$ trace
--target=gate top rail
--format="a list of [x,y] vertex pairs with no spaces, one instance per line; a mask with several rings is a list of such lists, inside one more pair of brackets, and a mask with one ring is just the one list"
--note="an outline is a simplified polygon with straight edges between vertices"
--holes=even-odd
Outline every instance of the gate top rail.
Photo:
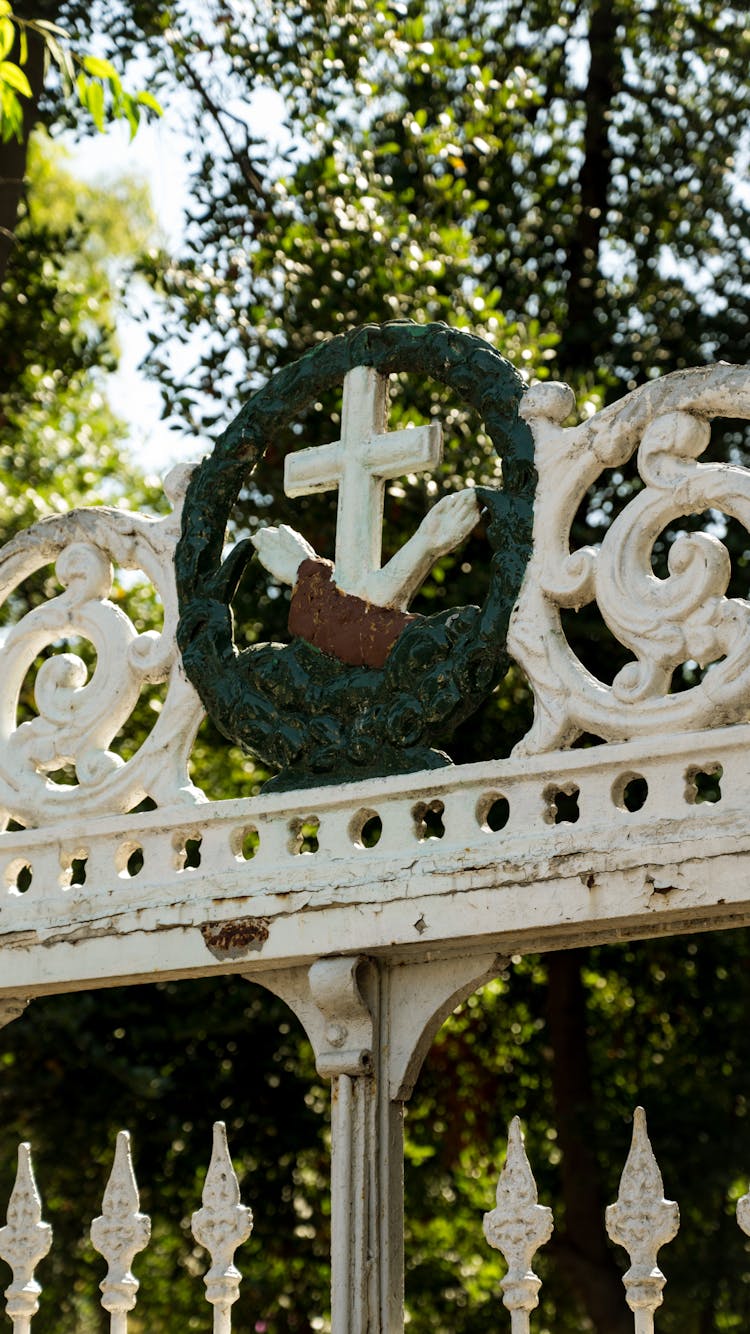
[[[529,679],[535,698],[535,722],[512,756],[469,765],[220,802],[209,801],[189,780],[189,756],[203,712],[177,652],[174,558],[190,467],[174,469],[164,484],[174,510],[165,520],[106,509],[80,510],[39,523],[0,550],[0,601],[11,602],[27,578],[54,564],[62,591],[24,616],[0,638],[0,968],[0,999],[161,975],[273,969],[336,952],[430,957],[468,945],[508,952],[750,921],[747,746],[750,739],[750,602],[726,595],[732,562],[722,539],[728,515],[750,529],[750,469],[701,461],[713,417],[750,418],[750,371],[721,365],[664,376],[578,426],[563,427],[572,410],[572,392],[562,385],[534,385],[520,407],[534,437],[537,483],[533,548],[509,626],[508,649]],[[571,524],[588,486],[635,455],[643,485],[606,530],[600,546],[571,549]],[[604,623],[633,659],[609,682],[594,678],[565,638],[563,613],[595,603]],[[164,608],[161,630],[141,634],[111,592],[113,566],[153,584]],[[162,704],[140,748],[124,761],[113,748],[144,689],[163,686]],[[653,544],[666,527],[676,531],[664,579],[652,570]],[[34,675],[35,717],[21,723],[18,700]],[[673,693],[673,673],[692,662],[697,684]],[[63,646],[86,640],[97,657],[91,676],[83,657]],[[709,512],[706,532],[681,530],[680,518]],[[604,744],[569,749],[585,733]],[[137,812],[146,797],[156,809]]]

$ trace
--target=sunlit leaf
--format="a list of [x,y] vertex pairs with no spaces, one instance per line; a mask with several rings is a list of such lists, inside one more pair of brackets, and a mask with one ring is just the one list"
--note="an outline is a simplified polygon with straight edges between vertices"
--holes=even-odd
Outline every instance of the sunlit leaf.
[[42,19],[35,19],[29,24],[35,28],[39,29],[46,33],[51,33],[58,37],[68,40],[69,36],[68,32],[63,28],[57,24],[51,21]]
[[86,105],[98,130],[102,131],[104,127],[104,90],[102,84],[96,81],[93,81],[88,84]]
[[151,110],[158,116],[163,116],[163,108],[157,99],[149,91],[145,90],[140,92],[136,96],[136,101]]
[[[15,39],[16,28],[9,18],[0,18],[0,59],[3,59],[9,53],[13,46]],[[22,52],[20,58],[20,63],[24,63]]]
[[88,55],[83,58],[83,68],[92,76],[106,81],[113,80],[119,81],[119,77],[115,68],[110,61],[93,56]]
[[27,76],[19,66],[12,62],[1,60],[0,65],[0,80],[26,98],[32,98],[32,90]]

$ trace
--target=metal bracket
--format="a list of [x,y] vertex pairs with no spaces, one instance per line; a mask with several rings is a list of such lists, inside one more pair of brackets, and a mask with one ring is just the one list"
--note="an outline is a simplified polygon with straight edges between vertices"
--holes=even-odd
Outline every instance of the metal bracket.
[[[372,1073],[374,1032],[373,1013],[377,982],[374,967],[365,956],[353,955],[319,959],[308,968],[302,967],[280,970],[247,979],[257,982],[284,1000],[298,1017],[313,1047],[318,1073],[326,1079],[342,1075],[366,1075]],[[370,1003],[365,999],[360,987],[366,990]]]
[[373,1033],[373,1015],[360,990],[360,981],[364,982],[371,965],[360,956],[316,960],[309,970],[309,981],[312,998],[324,1020],[324,1041],[316,1049],[317,1071],[324,1077],[369,1073],[372,1065]]
[[29,1004],[29,998],[23,997],[9,997],[7,998],[0,998],[0,1029],[21,1016]]
[[508,959],[488,951],[484,954],[458,955],[416,963],[396,965],[389,969],[387,979],[387,1072],[390,1099],[404,1102],[410,1098],[426,1055],[441,1025],[457,1006],[484,983],[498,976]]
[[[492,951],[479,955],[452,955],[445,958],[401,963],[379,970],[374,962],[361,955],[340,956],[318,959],[308,968],[302,966],[246,977],[278,995],[297,1015],[313,1047],[318,1073],[323,1077],[378,1074],[385,1082],[392,1101],[408,1101],[426,1054],[437,1031],[450,1012],[479,986],[498,975],[507,960]],[[379,1069],[374,1069],[374,1048],[380,1046]],[[380,1033],[378,1045],[375,1029],[377,1020]]]

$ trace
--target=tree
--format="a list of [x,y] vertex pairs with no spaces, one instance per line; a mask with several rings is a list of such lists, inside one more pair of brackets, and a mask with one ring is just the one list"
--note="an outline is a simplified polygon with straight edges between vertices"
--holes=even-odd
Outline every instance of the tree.
[[119,502],[127,496],[153,505],[156,487],[146,487],[123,456],[127,427],[108,408],[105,389],[106,373],[115,367],[118,354],[115,317],[120,294],[154,231],[154,219],[146,189],[130,178],[115,183],[106,194],[71,177],[63,152],[43,136],[34,140],[29,163],[29,197],[13,264],[0,290],[0,338],[4,350],[0,371],[0,461],[3,487],[0,499],[0,523],[4,539],[48,513],[91,502],[93,488]]
[[[83,1333],[100,1327],[95,1298],[102,1267],[87,1242],[86,1227],[99,1211],[118,1129],[132,1124],[145,1208],[154,1214],[154,1242],[141,1269],[155,1330],[179,1319],[184,1328],[201,1328],[199,1280],[178,1281],[192,1263],[189,1216],[198,1205],[211,1145],[211,1120],[225,1118],[247,1194],[256,1205],[256,1231],[250,1250],[256,1277],[246,1282],[241,1305],[248,1327],[268,1309],[290,1310],[284,1328],[311,1334],[315,1295],[326,1306],[328,1218],[319,1208],[326,1189],[325,1094],[316,1077],[310,1050],[284,1005],[237,978],[204,985],[151,987],[42,1000],[0,1038],[0,1198],[9,1198],[18,1139],[32,1138],[45,1201],[55,1226],[56,1246],[44,1273],[45,1295],[38,1328],[52,1330],[65,1318]],[[151,511],[161,504],[159,488],[127,461],[126,424],[116,417],[106,400],[106,374],[117,362],[116,313],[142,251],[154,241],[154,220],[147,192],[134,181],[120,180],[105,193],[72,177],[63,156],[43,135],[31,142],[27,204],[0,304],[0,527],[3,541],[46,515],[101,501]],[[198,780],[212,784],[215,795],[229,795],[253,773],[238,754],[228,758],[209,730],[198,745]],[[25,582],[1,615],[14,620],[56,591],[50,570]],[[131,583],[113,592],[146,629],[158,619],[145,589]],[[136,742],[148,725],[148,701],[133,719],[130,738]],[[197,1085],[213,1089],[203,1108],[193,1110]],[[303,1277],[313,1296],[301,1311],[296,1304]],[[21,707],[34,710],[30,689]]]
[[31,133],[39,119],[50,67],[57,68],[58,92],[66,102],[74,98],[98,131],[103,131],[106,123],[122,118],[129,122],[132,138],[137,132],[142,115],[161,115],[161,106],[149,89],[131,93],[124,87],[113,62],[71,47],[68,32],[56,21],[72,9],[58,0],[42,0],[33,7],[33,16],[27,14],[24,3],[13,8],[10,0],[0,0],[0,282],[4,275],[11,249],[24,185]]
[[[168,342],[155,333],[152,368],[164,387],[166,405],[191,425],[215,434],[257,381],[322,335],[365,320],[401,315],[444,319],[476,329],[534,375],[566,374],[583,404],[600,403],[654,373],[718,356],[746,360],[749,310],[741,269],[748,238],[747,208],[733,184],[747,108],[745,18],[738,8],[675,1],[657,11],[601,0],[574,6],[475,4],[375,3],[306,0],[283,9],[262,5],[173,11],[169,31],[151,29],[138,6],[112,5],[108,55],[132,40],[154,41],[159,84],[181,79],[193,92],[196,119],[194,200],[183,254],[146,267],[172,305],[171,335],[202,350],[192,377],[172,375]],[[741,1236],[727,1227],[725,1185],[743,1173],[747,1054],[744,1022],[745,936],[735,933],[521,961],[444,1027],[408,1115],[411,1327],[466,1334],[486,1328],[494,1266],[477,1261],[478,1215],[488,1206],[509,1115],[523,1113],[544,1199],[556,1201],[558,1264],[546,1266],[549,1313],[561,1334],[590,1325],[600,1334],[624,1330],[619,1273],[602,1234],[599,1205],[613,1198],[628,1139],[623,1115],[643,1095],[669,1192],[677,1193],[687,1143],[693,1146],[694,1194],[670,1270],[676,1277],[660,1327],[692,1334],[747,1318],[738,1277],[747,1268]],[[324,1310],[325,1225],[319,1220],[320,1121],[305,1117],[302,1167],[293,1181],[294,1097],[301,1098],[310,1058],[280,1030],[283,1097],[259,1103],[262,1114],[284,1112],[282,1156],[275,1159],[264,1119],[242,1126],[251,1099],[249,1037],[225,1030],[227,1009],[241,1009],[245,983],[103,997],[72,1023],[55,1001],[37,1005],[2,1038],[18,1069],[28,1035],[49,1062],[41,1031],[55,1014],[89,1067],[131,1091],[135,1125],[147,1117],[149,1089],[159,1089],[167,1113],[154,1164],[176,1137],[187,1177],[205,1161],[206,1127],[183,1128],[187,1073],[161,1023],[148,1027],[148,1007],[170,1000],[186,1031],[206,1032],[187,1052],[202,1085],[217,1067],[248,1160],[259,1142],[275,1190],[267,1236],[275,1231],[274,1267],[261,1295],[271,1334],[304,1326],[311,1310]],[[447,413],[454,441],[442,479],[448,486],[483,475],[491,458],[486,443],[456,404],[403,382],[393,418]],[[242,104],[264,83],[284,96],[290,131],[287,163],[265,168]],[[481,597],[483,550],[479,535],[459,558],[441,563],[424,589],[424,607]],[[252,529],[269,514],[299,523],[281,493],[280,460],[298,436],[281,439],[236,517],[237,531]],[[497,754],[525,730],[529,696],[516,673],[481,718],[481,731]],[[301,1199],[313,1255],[302,1296],[280,1277],[291,1251],[277,1240],[293,1224],[289,1198],[308,1178],[314,1185]],[[273,637],[284,621],[284,602],[268,588],[239,604],[248,637]],[[2,1082],[5,1110],[41,1142],[51,1172],[53,1135],[28,1121],[28,1078]],[[387,543],[429,503],[428,491],[395,487]],[[330,542],[333,509],[325,502],[307,507],[302,524],[320,551]],[[308,445],[332,434],[337,402],[299,424]],[[597,535],[593,512],[619,503],[607,482],[580,516],[581,539]],[[91,1094],[99,1161],[112,1124],[112,1109]],[[704,1130],[714,1116],[725,1129],[725,1162],[712,1160]],[[247,1023],[285,1023],[265,1000],[245,1016]],[[697,1253],[716,1256],[709,1283],[693,1261]],[[154,1312],[153,1328],[170,1328],[166,1303]],[[473,735],[459,736],[459,758],[472,758]],[[149,1063],[132,1089],[146,1033]],[[87,18],[69,4],[74,30],[84,32]],[[186,994],[212,1017],[199,1024]],[[325,1102],[314,1085],[311,1111]]]
[[[65,167],[65,155],[42,136],[31,147],[29,167],[30,190],[26,211],[18,229],[19,245],[13,263],[0,288],[0,341],[4,350],[0,370],[0,531],[4,540],[48,514],[91,503],[93,493],[113,503],[153,506],[160,503],[160,492],[123,458],[127,428],[111,409],[106,399],[105,376],[117,361],[115,314],[120,292],[154,229],[147,191],[133,180],[123,179],[106,195],[74,179]],[[21,613],[25,601],[48,597],[52,584],[42,571],[1,615]]]
[[[168,355],[160,344],[153,359],[171,407],[212,431],[221,427],[227,394],[246,395],[262,375],[296,356],[320,334],[395,315],[440,318],[477,329],[535,374],[562,375],[573,383],[581,401],[605,402],[654,374],[720,356],[742,362],[748,357],[749,293],[743,274],[750,226],[736,175],[748,105],[746,15],[737,7],[675,3],[655,13],[633,4],[502,5],[489,1],[445,8],[427,3],[327,6],[325,32],[315,3],[286,9],[284,22],[265,26],[261,6],[240,31],[226,14],[205,62],[205,78],[240,89],[246,67],[286,96],[297,163],[268,185],[261,208],[252,200],[236,156],[201,138],[196,155],[196,207],[185,253],[158,280],[173,303],[173,335],[183,341],[199,327],[219,334],[197,366],[191,387],[170,385]],[[597,1128],[603,1064],[589,1033],[597,985],[583,956],[568,953],[529,968],[543,983],[532,993],[529,1035],[543,1028],[549,1043],[549,1064],[534,1089],[555,1123],[567,1220],[561,1244],[578,1302],[601,1334],[625,1329],[619,1276],[603,1234],[600,1209],[614,1164]],[[497,753],[524,731],[523,690],[516,686],[512,709],[503,691],[475,728]],[[605,481],[579,517],[580,542],[597,539],[596,512],[613,512],[624,479]],[[453,419],[472,446],[449,457],[445,481],[465,471],[480,477],[489,457],[452,406]],[[664,1321],[696,1330],[712,1308],[713,1297],[665,1312]],[[464,558],[471,580],[453,582],[457,602],[471,581],[473,601],[481,594],[481,548]],[[263,496],[275,495],[274,514],[290,520],[271,465],[258,486]],[[311,507],[304,516],[320,551],[331,515]],[[433,606],[443,593],[445,565],[425,591]],[[416,1307],[429,1325],[435,1313],[422,1290]],[[303,425],[306,444],[315,443],[319,426],[310,416]],[[422,389],[422,411],[435,411],[439,398]],[[729,961],[742,942],[728,936],[721,943]],[[472,759],[471,737],[459,737],[459,755]],[[249,503],[243,521],[251,526],[263,516]],[[731,1117],[732,1095],[725,1087],[725,1112]],[[513,984],[524,995],[523,966]],[[200,114],[214,99],[209,83]],[[294,441],[275,442],[280,456]],[[674,944],[675,970],[684,948]],[[571,1317],[558,1309],[558,1328]]]
[[[742,7],[675,1],[657,13],[626,1],[527,6],[487,0],[445,8],[428,2],[325,5],[303,0],[272,24],[260,2],[238,24],[225,7],[172,45],[175,72],[200,60],[208,89],[195,108],[206,130],[208,105],[239,105],[263,82],[286,99],[292,168],[268,183],[259,208],[241,170],[242,136],[234,154],[208,133],[195,137],[195,204],[185,252],[165,277],[175,301],[175,337],[202,321],[240,353],[217,393],[234,384],[242,396],[263,373],[303,350],[323,330],[344,328],[366,319],[408,314],[464,322],[502,343],[507,325],[546,335],[546,369],[571,375],[577,386],[602,384],[610,395],[663,370],[717,356],[743,361],[748,349],[748,294],[743,272],[748,230],[747,202],[736,186],[748,97],[745,75],[748,39]],[[219,353],[212,347],[196,368],[195,385],[216,371]]]

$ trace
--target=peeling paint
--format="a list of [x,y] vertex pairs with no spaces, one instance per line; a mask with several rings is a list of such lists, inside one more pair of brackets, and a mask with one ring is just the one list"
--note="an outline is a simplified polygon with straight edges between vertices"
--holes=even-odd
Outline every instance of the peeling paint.
[[109,922],[99,927],[82,926],[67,932],[60,932],[41,938],[40,944],[45,948],[50,948],[60,944],[76,945],[99,938],[108,937],[112,935],[114,924]]

